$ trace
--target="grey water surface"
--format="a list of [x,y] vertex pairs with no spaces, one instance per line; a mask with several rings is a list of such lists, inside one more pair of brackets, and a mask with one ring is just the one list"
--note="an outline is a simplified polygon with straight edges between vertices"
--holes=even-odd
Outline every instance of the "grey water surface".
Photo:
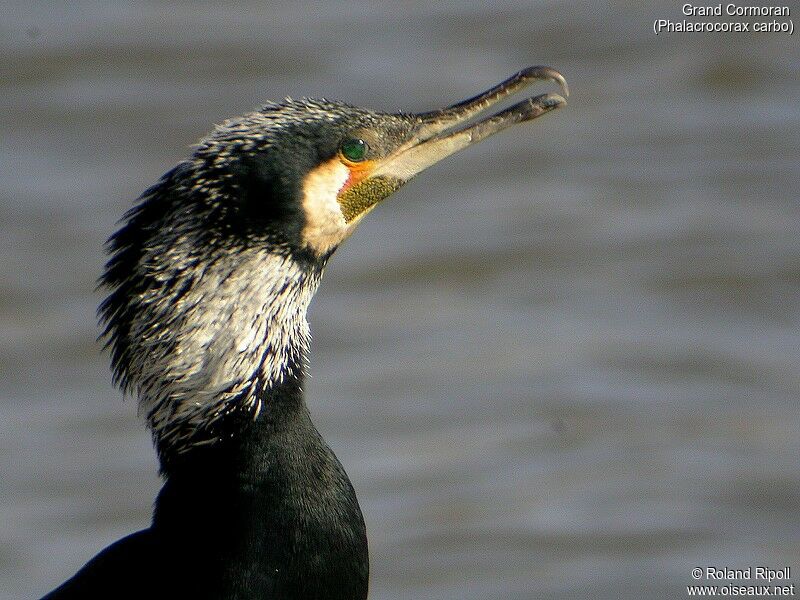
[[134,401],[113,388],[94,313],[102,295],[94,289],[104,261],[102,243],[138,194],[187,153],[212,124],[281,96],[326,96],[382,110],[429,110],[470,96],[530,64],[548,64],[564,72],[572,90],[568,108],[502,134],[432,168],[372,213],[332,261],[309,315],[314,339],[308,400],[317,424],[350,473],[368,523],[372,566],[372,599],[684,598],[693,567],[800,567],[800,98],[798,37],[785,34],[653,34],[654,18],[681,18],[679,2],[461,2],[4,3],[0,11],[0,372],[0,599],[37,598],[69,576],[103,546],[147,524],[159,482],[155,457]]

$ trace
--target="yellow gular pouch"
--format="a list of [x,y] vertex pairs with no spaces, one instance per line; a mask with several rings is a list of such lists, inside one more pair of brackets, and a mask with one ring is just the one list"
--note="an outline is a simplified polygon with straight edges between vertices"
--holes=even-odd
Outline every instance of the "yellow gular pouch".
[[383,176],[367,178],[356,184],[346,188],[339,194],[338,199],[345,221],[350,223],[364,215],[378,203],[396,191],[402,184],[402,180]]

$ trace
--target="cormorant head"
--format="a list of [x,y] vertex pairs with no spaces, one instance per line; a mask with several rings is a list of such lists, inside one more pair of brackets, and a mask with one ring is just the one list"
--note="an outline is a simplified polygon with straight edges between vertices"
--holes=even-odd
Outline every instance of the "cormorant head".
[[326,259],[374,206],[419,172],[447,156],[513,124],[533,119],[566,103],[562,97],[553,93],[534,97],[466,128],[464,123],[506,96],[537,80],[548,79],[559,83],[566,95],[566,83],[560,74],[544,66],[526,69],[483,94],[445,109],[422,114],[385,114],[330,101],[305,99],[265,105],[261,110],[225,122],[199,144],[189,165],[187,177],[194,189],[193,202],[199,199],[203,226],[223,236],[242,236],[238,243],[256,243],[267,238],[313,258]]
[[138,394],[162,455],[218,439],[221,418],[244,407],[252,413],[260,412],[262,393],[302,370],[308,336],[305,312],[327,258],[372,208],[415,175],[445,157],[511,125],[533,119],[566,103],[558,94],[543,94],[523,101],[479,121],[473,118],[508,95],[538,80],[553,80],[567,93],[566,83],[560,73],[545,67],[531,67],[475,97],[441,110],[419,114],[384,114],[325,100],[285,100],[224,123],[198,144],[192,156],[164,176],[126,216],[125,224],[109,241],[111,257],[101,282],[112,291],[100,309],[117,382]]

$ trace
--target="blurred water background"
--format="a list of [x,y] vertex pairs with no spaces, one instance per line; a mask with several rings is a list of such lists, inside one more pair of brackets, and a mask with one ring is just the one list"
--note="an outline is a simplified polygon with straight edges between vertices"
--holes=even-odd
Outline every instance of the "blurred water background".
[[680,3],[622,2],[571,3],[494,0],[488,2],[172,3],[83,2],[3,3],[0,25],[0,492],[0,599],[34,598],[53,588],[109,542],[147,525],[159,483],[153,449],[134,405],[112,387],[95,320],[103,242],[132,201],[217,122],[284,95],[330,97],[382,110],[429,110],[470,96],[530,64],[549,64],[565,73],[573,92],[566,109],[500,135],[431,169],[374,212],[333,260],[309,316],[315,338],[308,398],[317,423],[353,478],[369,526],[373,599],[683,598],[692,567],[800,566],[800,294],[800,56],[796,36],[766,34],[652,34],[653,18],[680,18]]

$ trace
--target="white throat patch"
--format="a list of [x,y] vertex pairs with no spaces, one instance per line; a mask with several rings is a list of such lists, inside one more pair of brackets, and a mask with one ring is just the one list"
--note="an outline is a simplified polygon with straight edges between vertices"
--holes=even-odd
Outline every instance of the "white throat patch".
[[340,191],[350,177],[350,170],[341,162],[335,158],[311,170],[304,182],[302,203],[305,219],[305,224],[302,234],[305,244],[320,255],[324,255],[339,244],[351,234],[355,224],[346,222],[337,198]]

